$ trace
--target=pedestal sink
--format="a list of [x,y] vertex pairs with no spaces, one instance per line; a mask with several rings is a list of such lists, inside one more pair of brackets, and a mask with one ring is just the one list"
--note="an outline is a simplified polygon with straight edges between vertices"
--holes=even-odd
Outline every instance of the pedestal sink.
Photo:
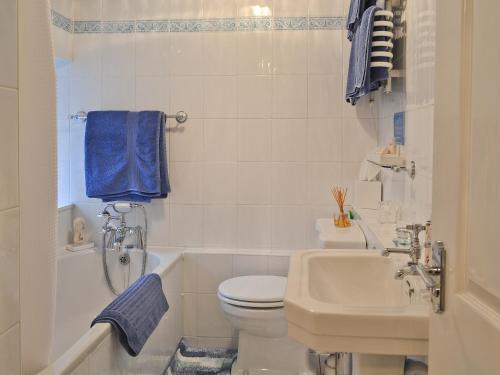
[[[315,350],[325,352],[347,352],[377,355],[361,357],[366,362],[374,363],[394,360],[394,366],[400,367],[405,355],[427,355],[428,339],[428,323],[429,307],[426,302],[409,296],[406,280],[395,280],[395,271],[410,259],[405,256],[383,257],[375,250],[308,250],[295,253],[291,259],[287,289],[284,303],[288,327],[289,336]],[[390,365],[385,364],[384,374],[391,374]],[[417,286],[419,280],[412,280]],[[375,369],[369,373],[378,374]]]

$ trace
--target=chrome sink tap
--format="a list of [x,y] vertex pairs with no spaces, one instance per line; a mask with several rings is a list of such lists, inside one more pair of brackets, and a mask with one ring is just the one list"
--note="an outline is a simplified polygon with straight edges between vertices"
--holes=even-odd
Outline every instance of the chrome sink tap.
[[383,256],[388,256],[392,253],[404,254],[408,254],[412,260],[407,264],[410,266],[414,266],[418,264],[421,257],[421,247],[419,237],[420,232],[426,229],[425,225],[417,224],[412,224],[407,226],[404,228],[399,228],[395,230],[399,233],[407,233],[410,237],[411,243],[409,248],[385,248],[382,253]]
[[421,255],[421,247],[419,239],[420,232],[426,230],[426,226],[419,224],[412,224],[405,227],[396,229],[398,233],[406,233],[410,236],[411,244],[409,248],[387,248],[383,250],[382,255],[388,257],[391,253],[408,254],[412,260],[406,266],[395,272],[394,279],[401,280],[406,276],[415,275],[422,280],[426,288],[430,293],[432,307],[434,312],[439,313],[443,312],[445,308],[445,281],[446,259],[446,250],[442,241],[435,241],[432,245],[432,265],[425,265],[419,262]]

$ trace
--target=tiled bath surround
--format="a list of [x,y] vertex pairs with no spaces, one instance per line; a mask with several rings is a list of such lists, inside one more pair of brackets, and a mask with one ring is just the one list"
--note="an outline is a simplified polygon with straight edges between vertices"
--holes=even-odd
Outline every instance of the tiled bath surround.
[[[191,117],[185,125],[169,135],[169,170],[173,192],[167,201],[154,202],[148,209],[151,224],[150,245],[229,248],[234,249],[257,248],[291,249],[315,246],[314,222],[316,218],[332,215],[334,207],[328,188],[334,184],[352,185],[364,154],[377,145],[377,103],[362,102],[355,110],[344,104],[343,87],[347,49],[340,23],[330,23],[318,30],[317,20],[336,20],[344,16],[343,1],[162,1],[103,1],[75,1],[73,19],[80,21],[132,21],[134,30],[145,20],[176,20],[176,24],[206,23],[208,19],[229,19],[240,25],[257,11],[263,12],[272,27],[256,27],[248,31],[237,28],[231,31],[94,33],[68,33],[73,39],[69,111],[73,113],[81,110],[110,109],[161,109],[170,113],[185,109]],[[76,204],[75,215],[83,215],[89,222],[89,230],[98,229],[99,222],[95,218],[101,203],[85,198],[83,167],[83,123],[71,122],[70,127],[70,200]]]
[[[175,351],[183,333],[183,318],[181,289],[183,280],[183,262],[179,261],[162,275],[162,284],[170,305],[169,309],[137,357],[132,357],[123,349],[115,333],[109,333],[106,326],[96,324],[92,336],[88,336],[82,343],[76,344],[77,348],[73,347],[74,352],[62,357],[55,363],[53,368],[39,374],[44,375],[61,374],[61,369],[65,369],[62,373],[71,375],[122,374],[160,374],[159,369],[165,368],[170,357]],[[83,351],[80,358],[74,354]],[[92,341],[92,347],[85,347],[88,343]]]

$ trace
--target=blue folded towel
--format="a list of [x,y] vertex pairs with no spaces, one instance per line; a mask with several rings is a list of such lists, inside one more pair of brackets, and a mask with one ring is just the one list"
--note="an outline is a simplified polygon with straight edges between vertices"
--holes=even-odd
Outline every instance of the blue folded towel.
[[87,196],[93,198],[99,198],[105,201],[119,200],[148,202],[153,198],[166,198],[170,190],[166,161],[165,136],[165,113],[158,111],[143,111],[139,112],[121,111],[94,111],[88,113],[85,137],[85,167]]
[[136,281],[103,310],[92,322],[91,326],[97,323],[110,323],[118,332],[120,341],[125,350],[132,356],[137,356],[169,307],[163,292],[161,280],[160,276],[156,274],[149,274],[140,278]]
[[349,66],[346,89],[346,100],[353,105],[363,96],[379,88],[382,82],[388,78],[388,68],[370,68],[372,46],[373,24],[376,10],[381,9],[371,5],[363,14],[360,24],[355,33],[353,38],[349,62]]
[[347,32],[347,36],[348,40],[352,41],[356,30],[359,25],[363,14],[366,8],[370,6],[375,5],[376,0],[351,0],[350,6],[349,10],[346,24]]

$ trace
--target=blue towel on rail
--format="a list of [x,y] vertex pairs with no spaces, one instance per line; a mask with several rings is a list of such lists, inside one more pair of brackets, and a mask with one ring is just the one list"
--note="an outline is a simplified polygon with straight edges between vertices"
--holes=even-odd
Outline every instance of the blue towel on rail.
[[161,280],[160,276],[154,273],[143,276],[136,281],[112,302],[92,321],[91,326],[97,323],[110,323],[117,331],[121,343],[125,350],[132,356],[137,356],[169,307],[163,292]]
[[370,68],[370,63],[372,47],[373,24],[376,10],[381,9],[371,5],[363,14],[361,22],[354,35],[351,48],[346,89],[346,101],[354,105],[363,96],[379,88],[382,82],[388,78],[388,68]]
[[165,113],[158,111],[143,111],[139,112],[121,111],[93,111],[88,113],[85,137],[85,168],[87,196],[91,198],[99,198],[105,201],[131,201],[148,202],[154,198],[166,198],[170,190],[167,168],[165,141]]

